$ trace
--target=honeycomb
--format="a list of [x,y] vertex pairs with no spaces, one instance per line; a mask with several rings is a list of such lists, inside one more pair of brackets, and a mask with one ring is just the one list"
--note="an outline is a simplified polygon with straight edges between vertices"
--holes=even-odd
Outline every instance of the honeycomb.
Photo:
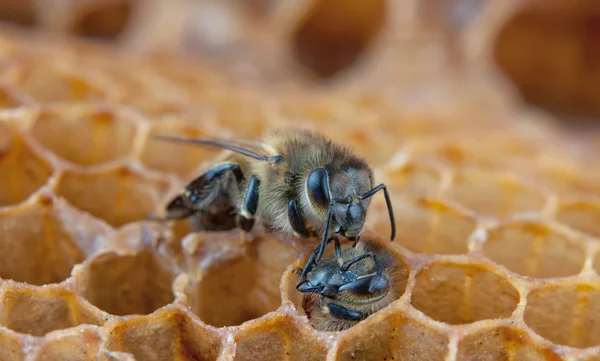
[[[360,71],[346,83],[328,88],[283,81],[274,74],[263,78],[252,69],[201,59],[154,57],[81,41],[54,41],[7,30],[0,35],[0,337],[0,360],[415,360],[503,360],[600,361],[600,172],[598,135],[590,130],[585,139],[570,134],[546,115],[524,107],[495,82],[467,76],[458,80],[436,79],[449,65],[429,64],[419,80],[406,77],[412,72],[383,60],[370,78]],[[152,134],[259,137],[267,129],[300,124],[351,145],[372,163],[378,180],[387,184],[391,193],[398,231],[397,239],[390,243],[388,217],[383,196],[373,197],[364,238],[392,256],[401,270],[393,303],[351,328],[336,333],[314,329],[302,308],[302,295],[296,291],[297,274],[316,242],[283,238],[259,228],[247,235],[236,230],[210,233],[197,231],[187,222],[158,223],[147,219],[150,214],[160,214],[171,197],[187,182],[211,165],[215,150],[152,140]],[[451,65],[469,63],[469,57],[457,51]],[[324,64],[323,75],[336,66]],[[441,39],[445,47],[460,47]],[[420,59],[413,53],[406,62]]]

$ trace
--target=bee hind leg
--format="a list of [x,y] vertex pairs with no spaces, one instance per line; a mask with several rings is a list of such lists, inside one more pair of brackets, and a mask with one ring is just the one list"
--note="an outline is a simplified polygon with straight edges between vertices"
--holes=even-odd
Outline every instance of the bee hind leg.
[[245,195],[244,201],[241,212],[237,217],[237,221],[238,225],[242,230],[246,232],[250,232],[254,226],[255,222],[255,215],[257,210],[259,198],[259,193],[260,181],[254,174],[249,181]]
[[354,311],[342,306],[330,302],[327,306],[329,313],[336,318],[341,319],[352,321],[361,321],[364,317],[360,312]]

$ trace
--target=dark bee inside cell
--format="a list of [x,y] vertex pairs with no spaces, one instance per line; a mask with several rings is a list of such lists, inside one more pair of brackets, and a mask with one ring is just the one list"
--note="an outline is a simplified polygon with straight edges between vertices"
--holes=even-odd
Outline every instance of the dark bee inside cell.
[[289,284],[287,289],[288,295],[299,311],[306,315],[314,328],[323,331],[341,331],[351,327],[375,313],[387,307],[404,294],[409,272],[408,266],[399,255],[379,241],[365,237],[355,245],[351,243],[337,245],[335,241],[329,244],[326,256],[306,274],[305,278],[290,277],[286,280]]

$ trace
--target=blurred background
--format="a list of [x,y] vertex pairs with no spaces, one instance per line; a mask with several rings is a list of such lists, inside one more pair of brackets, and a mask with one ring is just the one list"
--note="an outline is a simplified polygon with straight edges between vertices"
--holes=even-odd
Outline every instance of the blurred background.
[[0,0],[0,20],[6,25],[19,27],[56,37],[75,36],[99,42],[108,42],[125,48],[149,53],[182,57],[207,57],[260,69],[261,74],[281,79],[292,79],[320,86],[329,86],[358,79],[362,82],[376,86],[393,86],[401,84],[412,93],[425,89],[445,89],[453,96],[465,88],[477,89],[473,94],[489,90],[549,113],[568,125],[587,126],[597,124],[600,113],[600,2],[596,0],[324,0],[299,1],[259,0]]

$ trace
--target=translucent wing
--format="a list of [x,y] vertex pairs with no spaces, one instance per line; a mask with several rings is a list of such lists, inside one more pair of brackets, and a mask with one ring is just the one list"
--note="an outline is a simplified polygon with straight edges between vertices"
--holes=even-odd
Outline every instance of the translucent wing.
[[232,139],[206,138],[190,138],[162,135],[158,135],[153,138],[161,140],[177,142],[182,142],[194,144],[211,146],[236,152],[258,160],[270,162],[277,162],[281,161],[281,156],[274,154],[269,154],[265,143],[259,140],[247,139],[240,138]]

